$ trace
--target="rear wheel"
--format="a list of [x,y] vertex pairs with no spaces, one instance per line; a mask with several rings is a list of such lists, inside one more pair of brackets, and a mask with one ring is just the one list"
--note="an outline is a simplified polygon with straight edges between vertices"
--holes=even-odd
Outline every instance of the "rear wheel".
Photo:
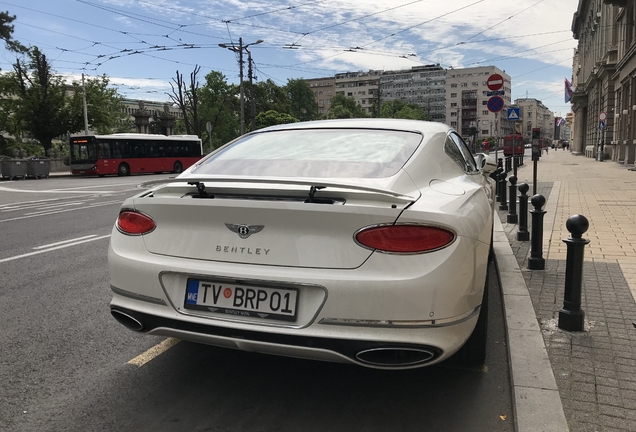
[[125,163],[121,163],[118,168],[118,175],[121,176],[128,176],[130,173],[130,167]]
[[179,161],[177,161],[174,163],[173,170],[175,173],[181,173],[183,170],[183,166],[181,162]]
[[463,347],[459,350],[458,355],[461,362],[470,366],[480,366],[484,364],[486,356],[488,317],[488,300],[489,288],[490,270],[492,263],[492,246],[488,260],[488,267],[485,280],[484,289],[480,311],[477,323],[473,332]]

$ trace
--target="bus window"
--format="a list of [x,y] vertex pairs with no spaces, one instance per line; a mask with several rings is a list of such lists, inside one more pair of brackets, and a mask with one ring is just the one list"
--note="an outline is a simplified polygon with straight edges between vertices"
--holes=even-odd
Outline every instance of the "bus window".
[[100,158],[104,159],[108,159],[112,157],[111,154],[111,147],[110,142],[106,141],[100,141],[99,144],[99,152]]
[[142,158],[146,156],[145,146],[144,143],[135,143],[130,146],[131,152],[132,153],[129,157],[136,158]]

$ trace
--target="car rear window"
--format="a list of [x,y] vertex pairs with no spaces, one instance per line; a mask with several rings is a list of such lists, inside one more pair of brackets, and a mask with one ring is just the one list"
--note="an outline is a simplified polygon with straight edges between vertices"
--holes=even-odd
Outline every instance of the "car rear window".
[[193,169],[192,174],[299,177],[334,178],[378,178],[389,177],[397,173],[414,152],[424,137],[418,132],[366,129],[302,129],[264,132],[246,137],[228,146]]

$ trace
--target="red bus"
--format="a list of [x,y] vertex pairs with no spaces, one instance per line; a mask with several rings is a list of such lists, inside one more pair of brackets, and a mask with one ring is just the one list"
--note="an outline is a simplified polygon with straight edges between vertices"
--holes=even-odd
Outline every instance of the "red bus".
[[503,142],[503,152],[504,156],[523,155],[525,150],[524,143],[524,139],[522,135],[518,133],[516,133],[505,136]]
[[153,173],[170,172],[179,173],[202,158],[202,143],[199,137],[192,135],[173,135],[169,136],[154,134],[146,134],[128,133],[120,134],[70,137],[71,159],[71,172],[75,175],[89,176],[94,175],[101,176],[113,174],[124,176],[134,173]]

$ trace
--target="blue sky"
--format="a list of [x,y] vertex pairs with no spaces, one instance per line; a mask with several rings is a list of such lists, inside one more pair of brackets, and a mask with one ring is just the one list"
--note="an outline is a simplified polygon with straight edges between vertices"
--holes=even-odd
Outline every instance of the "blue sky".
[[[18,17],[14,22],[14,37],[25,45],[38,46],[51,62],[56,73],[71,77],[108,75],[121,94],[127,98],[166,101],[177,71],[187,80],[197,64],[200,68],[200,83],[212,69],[223,73],[229,81],[238,83],[239,68],[236,54],[217,44],[265,41],[250,48],[256,69],[254,73],[258,80],[270,79],[282,86],[291,78],[318,78],[349,71],[393,70],[434,63],[453,68],[494,65],[512,76],[512,99],[527,97],[538,99],[558,115],[565,115],[571,108],[563,99],[564,78],[571,76],[573,50],[576,46],[570,28],[579,0],[258,0],[0,0],[0,9]],[[9,70],[16,56],[0,47],[0,69]]]

